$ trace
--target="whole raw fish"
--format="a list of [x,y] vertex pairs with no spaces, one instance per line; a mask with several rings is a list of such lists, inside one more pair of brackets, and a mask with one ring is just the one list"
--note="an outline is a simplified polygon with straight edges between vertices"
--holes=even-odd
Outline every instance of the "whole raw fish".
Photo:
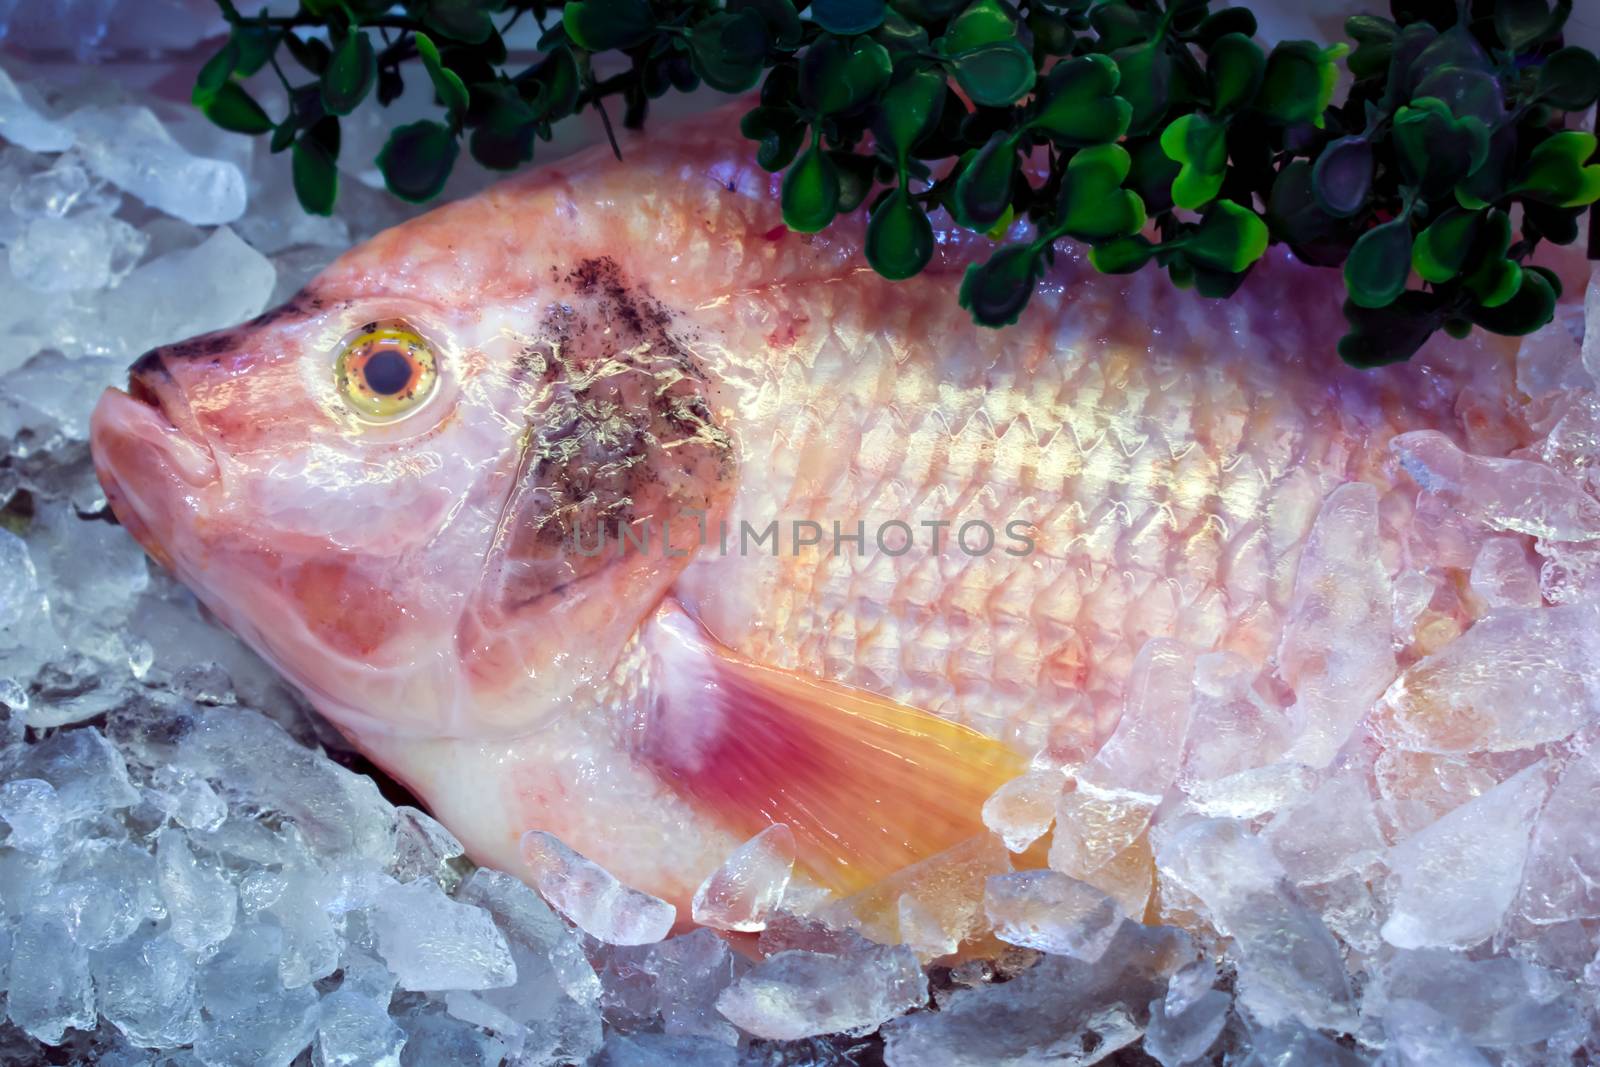
[[[1509,341],[1439,342],[1408,366],[1358,373],[1336,361],[1338,277],[1270,256],[1235,299],[1213,302],[1176,289],[1154,269],[1126,278],[1099,277],[1067,249],[1018,325],[998,332],[975,327],[953,299],[961,264],[982,253],[976,237],[944,229],[935,263],[915,280],[891,285],[861,263],[859,220],[807,237],[782,227],[775,184],[723,115],[625,144],[625,162],[591,152],[441,208],[353,249],[287,304],[243,326],[147,353],[95,411],[92,440],[99,474],[121,523],[378,763],[409,785],[482,862],[517,871],[522,833],[546,829],[636,887],[681,902],[737,843],[773,821],[792,826],[807,876],[838,891],[858,887],[979,831],[982,802],[1038,749],[1060,764],[1091,757],[1130,707],[1152,714],[1117,755],[1159,788],[1172,772],[1156,680],[1166,659],[1228,649],[1284,690],[1350,685],[1324,661],[1304,599],[1338,589],[1296,588],[1297,568],[1320,511],[1352,506],[1373,525],[1360,568],[1428,568],[1416,490],[1389,448],[1397,434],[1430,429],[1468,452],[1504,457],[1529,441]],[[1368,620],[1392,676],[1388,603],[1367,603],[1359,580],[1327,621]],[[1354,724],[1291,723],[1308,762],[1328,761]],[[1166,753],[1139,766],[1141,743]],[[1347,482],[1371,487],[1329,503]]]

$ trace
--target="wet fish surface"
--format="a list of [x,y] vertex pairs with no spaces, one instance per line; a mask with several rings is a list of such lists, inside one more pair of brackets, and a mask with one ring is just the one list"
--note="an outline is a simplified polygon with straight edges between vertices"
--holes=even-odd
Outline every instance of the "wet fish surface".
[[524,833],[544,830],[642,890],[681,904],[739,843],[776,821],[793,829],[805,881],[844,894],[983,831],[984,801],[1031,766],[1076,786],[1043,802],[1058,821],[1050,864],[1101,886],[1137,918],[1155,880],[1149,811],[1175,784],[1214,811],[1238,814],[1242,774],[1295,790],[1354,752],[1387,753],[1395,736],[1435,738],[1427,697],[1395,681],[1479,615],[1469,576],[1483,551],[1533,568],[1533,539],[1579,544],[1600,535],[1593,500],[1564,480],[1501,507],[1486,491],[1527,474],[1477,465],[1527,463],[1559,411],[1518,387],[1515,342],[1485,337],[1433,344],[1409,365],[1360,372],[1337,363],[1339,278],[1273,254],[1228,302],[1174,289],[1159,272],[1105,278],[1066,248],[1018,325],[998,332],[975,327],[953,299],[961,268],[982,242],[950,227],[928,272],[891,285],[861,263],[859,220],[810,237],[782,227],[774,178],[755,166],[751,147],[708,118],[627,145],[623,163],[591,152],[438,209],[351,250],[288,304],[238,328],[151,352],[101,401],[92,426],[96,467],[121,523],[378,763],[410,786],[481,862],[518,872]]

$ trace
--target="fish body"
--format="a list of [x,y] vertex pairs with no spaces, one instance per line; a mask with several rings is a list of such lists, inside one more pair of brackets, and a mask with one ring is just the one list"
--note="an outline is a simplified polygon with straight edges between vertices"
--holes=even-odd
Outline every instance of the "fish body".
[[[1409,365],[1362,373],[1337,363],[1338,277],[1272,256],[1228,302],[1176,290],[1156,271],[1106,278],[1065,249],[1018,325],[998,332],[975,327],[953,299],[962,263],[982,253],[977,237],[947,228],[926,273],[891,285],[862,264],[857,221],[808,237],[782,227],[775,184],[721,115],[626,145],[624,163],[594,152],[531,173],[392,229],[345,255],[287,305],[239,328],[149,353],[95,412],[94,457],[117,517],[227,624],[268,657],[373,759],[409,785],[481,862],[519,871],[522,833],[548,830],[632,885],[681,903],[741,840],[771,821],[812,820],[807,877],[841,892],[974,831],[982,798],[1034,754],[1056,766],[1089,760],[1119,727],[1142,649],[1170,638],[1196,653],[1230,651],[1285,688],[1280,661],[1306,538],[1332,493],[1352,481],[1371,487],[1379,522],[1373,553],[1386,572],[1420,568],[1416,487],[1391,455],[1397,434],[1432,429],[1468,452],[1504,457],[1530,441],[1507,341],[1440,342]],[[437,382],[404,418],[368,419],[343,396],[351,338],[379,336],[388,322],[436,356]]]

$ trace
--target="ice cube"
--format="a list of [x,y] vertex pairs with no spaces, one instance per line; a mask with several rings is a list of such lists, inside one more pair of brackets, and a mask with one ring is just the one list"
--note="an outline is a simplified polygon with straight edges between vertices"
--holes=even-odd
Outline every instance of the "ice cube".
[[720,994],[715,1005],[722,1015],[746,1032],[766,1039],[791,1040],[828,1033],[865,1034],[892,1018],[925,1004],[928,983],[914,952],[904,946],[873,946],[841,957],[802,950],[783,951],[762,961]]
[[690,1064],[700,1067],[739,1067],[741,1060],[736,1049],[709,1039],[690,1036],[643,1033],[632,1035],[612,1034],[592,1063],[592,1067],[679,1067]]
[[1011,852],[1023,852],[1048,831],[1055,817],[1055,807],[1065,785],[1062,771],[1051,768],[1031,770],[1005,783],[983,804],[982,815],[985,825],[1002,839]]
[[1470,579],[1473,591],[1492,608],[1531,608],[1541,606],[1541,594],[1538,566],[1531,560],[1523,543],[1513,537],[1492,537],[1485,541],[1472,568]]
[[[23,178],[10,193],[9,201],[12,212],[22,219],[50,217],[63,217],[80,205],[97,185],[83,168],[68,157],[61,157],[54,166]],[[115,202],[103,206],[114,211]]]
[[1291,879],[1298,884],[1324,883],[1370,864],[1387,846],[1377,821],[1374,800],[1364,773],[1343,772],[1328,779],[1302,803],[1278,813],[1262,832]]
[[50,783],[39,779],[25,778],[12,780],[0,786],[0,817],[11,829],[3,843],[7,846],[40,855],[53,852],[58,842],[57,837],[64,820],[61,803]]
[[1390,916],[1381,929],[1384,941],[1401,948],[1444,947],[1468,948],[1495,934],[1521,883],[1532,825],[1548,789],[1544,759],[1397,844],[1386,857],[1396,884]]
[[1012,870],[1009,852],[994,836],[985,833],[905,868],[850,897],[831,903],[817,911],[817,918],[837,926],[854,928],[876,942],[887,944],[909,940],[899,923],[909,908],[918,924],[916,951],[926,959],[946,954],[963,942],[984,934],[983,899],[987,877]]
[[235,887],[224,875],[201,864],[194,855],[186,836],[181,830],[167,828],[157,838],[157,858],[161,891],[171,919],[171,930],[174,940],[202,959],[233,931],[237,911],[238,897]]
[[625,886],[604,869],[574,851],[548,832],[532,830],[523,835],[521,848],[535,887],[548,903],[587,934],[607,944],[626,945],[648,944],[665,938],[676,919],[676,908],[670,903]]
[[245,180],[239,168],[234,163],[194,156],[181,147],[148,108],[137,106],[90,106],[73,113],[67,120],[76,139],[77,149],[89,167],[97,174],[156,209],[197,226],[221,225],[239,218],[246,205]]
[[124,757],[95,727],[58,731],[39,742],[0,755],[0,775],[43,779],[53,786],[64,819],[78,821],[92,819],[106,812],[128,807],[138,802],[141,794],[131,785]]
[[1390,445],[1404,468],[1425,492],[1438,496],[1490,531],[1528,534],[1553,542],[1590,542],[1600,539],[1600,503],[1564,476],[1543,463],[1522,459],[1485,457],[1465,453],[1439,431],[1421,430],[1396,435]]
[[340,989],[324,997],[319,1006],[319,1018],[314,1058],[315,1067],[399,1067],[407,1036],[388,1014],[387,1003]]
[[1089,885],[1052,870],[1032,870],[990,877],[986,886],[985,913],[997,936],[1011,944],[1092,962],[1100,958],[1126,919],[1110,897]]
[[1535,923],[1555,923],[1573,919],[1600,917],[1600,826],[1594,815],[1600,808],[1600,750],[1592,749],[1574,757],[1563,770],[1538,818],[1526,864],[1519,906],[1521,913]]
[[227,805],[204,777],[183,769],[161,768],[156,772],[154,795],[159,805],[177,823],[189,829],[210,832],[220,827],[227,817]]
[[460,882],[459,866],[464,849],[459,840],[444,827],[425,813],[411,806],[399,806],[395,811],[397,824],[394,856],[389,866],[389,872],[397,881],[406,882],[423,876],[436,881],[447,891],[453,890]]
[[1216,930],[1235,939],[1239,963],[1240,998],[1256,1018],[1269,1026],[1296,1019],[1312,1026],[1345,1029],[1354,1023],[1354,998],[1339,947],[1319,916],[1312,912],[1288,884],[1283,867],[1265,841],[1237,822],[1215,819],[1196,819],[1161,829],[1156,849],[1158,869],[1176,886],[1196,898]]
[[131,939],[97,954],[93,957],[93,971],[100,1013],[139,1045],[165,1049],[190,1044],[198,1038],[200,1024],[195,965],[182,946],[165,933]]
[[318,994],[311,988],[284,989],[279,979],[277,961],[282,949],[282,933],[270,923],[241,924],[201,970],[198,983],[202,1013],[201,1029],[193,1047],[197,1057],[210,1067],[287,1067],[311,1042],[316,1029]]
[[1143,1050],[1164,1067],[1175,1067],[1200,1061],[1219,1037],[1226,1023],[1231,998],[1222,990],[1209,989],[1181,1010],[1170,1009],[1167,998],[1158,997],[1149,1004],[1150,1019],[1144,1037]]
[[768,917],[780,904],[791,877],[795,856],[795,840],[787,824],[777,823],[768,827],[738,847],[719,868],[709,875],[693,895],[691,911],[694,921],[703,925],[725,930],[753,932],[764,928]]
[[506,1063],[508,1048],[501,1041],[485,1033],[479,1028],[434,1011],[423,1010],[399,1020],[407,1035],[406,1044],[401,1054],[401,1067],[501,1067]]
[[1592,605],[1580,604],[1538,609],[1500,609],[1482,619],[1458,639],[1408,668],[1382,697],[1398,729],[1398,744],[1412,750],[1442,753],[1514,750],[1564,739],[1593,716],[1600,690],[1600,676],[1594,665],[1600,662],[1600,615]]
[[[558,983],[568,996],[583,1004],[595,1004],[600,994],[599,979],[571,931],[525,883],[501,872],[479,868],[461,886],[458,893],[460,899],[490,912],[513,946],[520,945],[547,959]],[[519,983],[530,976],[523,975],[519,966]]]
[[74,132],[68,125],[48,118],[26,100],[10,76],[0,68],[0,137],[33,152],[50,153],[66,151],[74,142]]
[[1327,766],[1397,672],[1392,643],[1393,592],[1381,557],[1377,491],[1367,483],[1347,483],[1334,490],[1323,502],[1301,552],[1289,611],[1277,657],[1280,675],[1296,692],[1289,714],[1297,734],[1283,759],[1315,767]]
[[1600,381],[1600,267],[1592,267],[1584,304],[1584,328],[1580,357],[1585,368],[1596,381]]
[[1583,333],[1583,311],[1581,307],[1563,304],[1557,308],[1555,319],[1522,338],[1516,356],[1516,382],[1520,391],[1535,399],[1582,389],[1595,389],[1596,381],[1585,367],[1579,350]]
[[377,899],[372,920],[377,934],[379,951],[406,990],[478,990],[512,985],[516,980],[516,968],[505,939],[486,911],[445,897],[438,884],[425,878],[386,888]]
[[663,1031],[668,1034],[707,1037],[729,1046],[738,1044],[738,1033],[717,1013],[717,999],[734,979],[734,960],[726,942],[710,929],[700,929],[644,948],[639,967],[654,979],[655,1006],[661,1017]]
[[1030,1067],[1035,1064],[1096,1062],[1139,1039],[1149,1002],[1163,992],[1166,977],[1193,959],[1195,952],[1190,938],[1179,930],[1126,923],[1097,964],[1061,956],[1043,956],[1037,964],[1008,981],[956,990],[938,1012],[918,1013],[884,1024],[884,1062],[891,1067],[920,1067],[929,1063],[950,1067]]
[[1493,1048],[1525,1047],[1583,1032],[1583,994],[1573,983],[1541,967],[1509,958],[1471,959],[1458,953],[1435,949],[1396,952],[1377,968],[1365,997],[1366,1014],[1388,1018],[1393,1006],[1406,1003],[1423,1005],[1472,1045]]
[[13,1023],[45,1044],[59,1044],[68,1028],[87,1029],[94,1025],[96,1013],[90,966],[85,950],[75,942],[59,918],[43,915],[25,915],[16,930],[11,950],[7,1015]]
[[58,872],[51,896],[51,909],[64,917],[75,941],[94,951],[126,941],[145,921],[163,918],[167,912],[161,899],[155,859],[143,844],[97,837],[74,848]]

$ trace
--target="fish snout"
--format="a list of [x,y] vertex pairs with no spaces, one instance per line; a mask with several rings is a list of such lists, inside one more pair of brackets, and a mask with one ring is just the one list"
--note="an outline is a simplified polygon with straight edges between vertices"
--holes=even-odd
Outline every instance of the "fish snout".
[[126,390],[111,388],[104,391],[91,417],[90,442],[95,468],[114,515],[151,555],[167,566],[173,564],[171,549],[181,529],[193,521],[201,492],[219,482],[219,465],[184,394],[158,349],[141,357],[131,366]]

